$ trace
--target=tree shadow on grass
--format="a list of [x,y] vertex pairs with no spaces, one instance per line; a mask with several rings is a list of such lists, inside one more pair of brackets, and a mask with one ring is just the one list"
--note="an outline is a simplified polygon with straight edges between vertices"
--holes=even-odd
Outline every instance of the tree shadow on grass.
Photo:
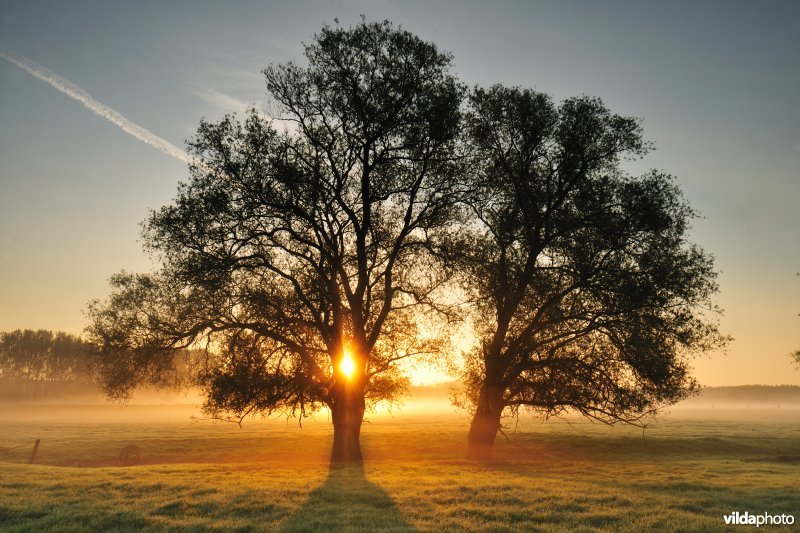
[[311,492],[305,504],[290,516],[284,524],[282,532],[371,532],[376,531],[411,532],[416,530],[399,511],[391,498],[383,489],[367,480],[362,468],[351,468],[331,470],[325,483]]

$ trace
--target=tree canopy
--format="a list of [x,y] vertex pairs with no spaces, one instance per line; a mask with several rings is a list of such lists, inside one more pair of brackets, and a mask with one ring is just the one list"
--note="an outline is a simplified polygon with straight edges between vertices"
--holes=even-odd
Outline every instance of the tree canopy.
[[694,214],[670,176],[654,171],[636,179],[625,174],[619,165],[624,157],[641,157],[648,149],[637,120],[611,113],[598,98],[576,97],[555,105],[548,95],[529,90],[496,86],[471,93],[467,125],[473,171],[468,175],[473,193],[469,202],[475,222],[465,236],[465,243],[453,250],[453,260],[462,265],[466,287],[473,297],[479,346],[468,357],[466,379],[475,415],[470,434],[470,456],[488,458],[504,411],[516,412],[521,406],[550,417],[570,410],[606,422],[632,422],[684,397],[697,386],[689,374],[686,355],[724,342],[702,309],[714,310],[710,298],[717,288],[711,257],[688,241],[689,223]]
[[420,331],[420,313],[444,311],[437,296],[448,272],[430,251],[452,228],[460,212],[456,141],[464,89],[450,73],[451,58],[408,32],[384,23],[363,23],[349,29],[325,26],[305,48],[306,66],[290,63],[271,66],[264,71],[267,90],[279,113],[267,118],[252,109],[242,123],[229,115],[218,123],[202,122],[189,146],[193,161],[190,181],[181,185],[175,202],[152,213],[144,228],[145,245],[163,264],[156,274],[120,274],[112,278],[113,293],[108,301],[91,304],[89,335],[100,347],[100,363],[109,393],[124,396],[140,381],[160,382],[173,350],[205,344],[211,352],[201,379],[207,391],[207,411],[238,416],[281,409],[303,415],[325,406],[331,410],[335,433],[333,463],[361,462],[358,436],[366,405],[374,401],[393,398],[405,385],[397,362],[415,355],[437,353],[436,340]]
[[470,433],[470,455],[488,457],[503,414],[526,406],[549,417],[571,409],[600,420],[633,422],[694,390],[685,357],[724,342],[704,313],[716,288],[712,259],[687,239],[693,213],[670,176],[654,171],[636,179],[623,173],[620,160],[647,152],[638,121],[611,113],[598,98],[577,97],[555,105],[548,96],[533,91],[499,86],[469,91],[451,74],[451,56],[388,22],[362,24],[349,28],[325,26],[305,48],[305,64],[274,64],[264,71],[273,117],[250,110],[242,121],[230,115],[217,122],[203,121],[188,146],[194,163],[174,202],[153,212],[143,226],[144,245],[161,264],[155,273],[114,275],[110,298],[90,304],[89,338],[98,346],[98,362],[108,393],[124,398],[137,384],[170,382],[176,354],[188,348],[207,350],[196,379],[206,392],[206,410],[215,416],[241,417],[280,410],[303,416],[326,406],[334,424],[333,465],[362,462],[359,437],[365,409],[373,402],[397,397],[406,382],[398,363],[417,356],[449,357],[435,326],[453,318],[453,293],[467,294],[479,345],[467,358],[465,375],[475,415]]

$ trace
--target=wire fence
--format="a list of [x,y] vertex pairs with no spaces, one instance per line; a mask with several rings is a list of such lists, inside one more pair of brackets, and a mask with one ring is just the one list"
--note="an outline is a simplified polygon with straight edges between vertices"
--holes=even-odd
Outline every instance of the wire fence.
[[13,442],[0,441],[0,461],[16,463],[21,462],[34,462],[36,453],[40,440],[36,437],[35,439],[21,440],[11,441]]

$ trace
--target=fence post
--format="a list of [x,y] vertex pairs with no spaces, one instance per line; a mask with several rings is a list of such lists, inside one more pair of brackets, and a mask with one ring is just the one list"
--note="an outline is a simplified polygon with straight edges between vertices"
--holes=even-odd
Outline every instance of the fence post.
[[40,439],[37,438],[35,441],[31,456],[29,462],[29,464],[33,464],[35,460],[38,450],[40,443]]

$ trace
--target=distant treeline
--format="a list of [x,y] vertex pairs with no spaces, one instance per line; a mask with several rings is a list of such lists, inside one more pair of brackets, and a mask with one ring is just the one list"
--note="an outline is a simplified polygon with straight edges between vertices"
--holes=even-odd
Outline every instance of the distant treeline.
[[95,380],[89,343],[77,336],[68,333],[45,330],[15,330],[17,331],[0,333],[0,400],[33,400],[55,396],[94,393],[101,391]]
[[[790,385],[771,386],[767,385],[747,385],[739,386],[703,387],[698,395],[686,400],[681,403],[698,403],[707,404],[716,403],[723,404],[727,403],[777,404],[800,404],[800,386]],[[452,396],[454,391],[458,392],[463,386],[457,381],[451,381],[431,385],[411,387],[410,394],[416,398],[442,398]]]
[[698,396],[685,401],[686,403],[721,404],[735,403],[740,404],[768,404],[772,405],[781,404],[800,404],[800,386],[784,385],[777,386],[757,385],[747,385],[745,386],[710,387],[702,389]]
[[[0,332],[0,402],[61,400],[98,401],[104,397],[96,354],[91,343],[78,336],[63,332],[55,332],[48,330],[26,330]],[[207,353],[201,350],[180,350],[173,353],[164,374],[170,378],[159,383],[157,389],[168,391],[182,390],[198,383]]]

